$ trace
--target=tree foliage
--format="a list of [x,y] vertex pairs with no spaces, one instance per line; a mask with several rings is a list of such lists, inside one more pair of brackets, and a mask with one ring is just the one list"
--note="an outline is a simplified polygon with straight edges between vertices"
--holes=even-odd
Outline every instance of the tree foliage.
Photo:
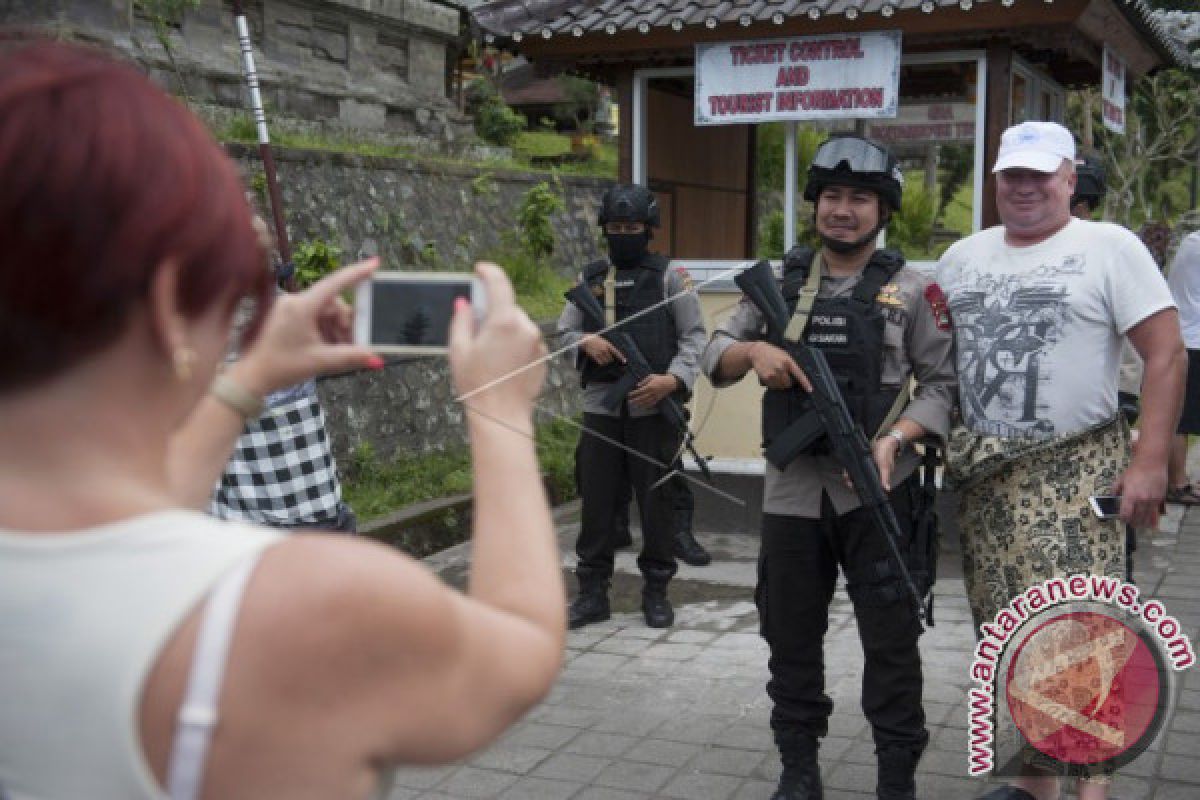
[[1101,153],[1107,170],[1108,191],[1103,216],[1134,229],[1146,220],[1171,218],[1178,214],[1187,200],[1172,194],[1167,182],[1181,170],[1190,170],[1197,160],[1197,125],[1195,110],[1200,104],[1200,85],[1192,73],[1172,68],[1142,78],[1135,83],[1126,107],[1125,134],[1114,134],[1102,126],[1100,91],[1092,88],[1074,93],[1069,104],[1068,117],[1069,126],[1083,134],[1083,150]]

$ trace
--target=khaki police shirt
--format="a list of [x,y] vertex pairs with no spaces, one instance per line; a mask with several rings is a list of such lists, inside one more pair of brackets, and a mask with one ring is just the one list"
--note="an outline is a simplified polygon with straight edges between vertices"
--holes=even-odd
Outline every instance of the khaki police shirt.
[[[673,317],[677,335],[678,351],[667,368],[667,373],[678,377],[690,392],[700,369],[700,356],[706,344],[707,334],[698,299],[685,272],[668,266],[665,278],[667,296],[673,298],[667,310]],[[562,346],[576,346],[583,337],[583,314],[574,304],[568,301],[557,323],[557,331]],[[602,401],[612,383],[591,382],[584,390],[583,412],[611,416],[620,416],[621,408],[613,411],[605,407]],[[630,417],[641,417],[659,413],[658,408],[642,408],[626,402]],[[576,350],[580,359],[584,358],[582,351]],[[622,288],[622,280],[617,280],[617,287]],[[632,279],[627,279],[628,285],[632,287]]]
[[[948,432],[951,411],[957,389],[953,353],[953,340],[947,319],[940,330],[925,292],[932,279],[910,268],[902,268],[881,290],[878,301],[886,317],[882,382],[888,387],[900,387],[913,374],[917,382],[914,394],[900,415],[920,424],[928,433],[944,438]],[[843,514],[861,505],[855,492],[844,482],[842,465],[832,456],[799,456],[782,471],[766,463],[763,513],[811,518],[819,518],[822,494],[827,494],[837,514]],[[744,295],[730,317],[715,330],[703,355],[702,368],[717,388],[736,382],[715,378],[722,353],[735,342],[765,339],[766,331],[763,315]],[[849,297],[862,275],[834,277],[823,271],[818,297]],[[899,453],[892,479],[893,486],[910,475],[920,459],[910,443]],[[749,379],[757,379],[751,369]]]

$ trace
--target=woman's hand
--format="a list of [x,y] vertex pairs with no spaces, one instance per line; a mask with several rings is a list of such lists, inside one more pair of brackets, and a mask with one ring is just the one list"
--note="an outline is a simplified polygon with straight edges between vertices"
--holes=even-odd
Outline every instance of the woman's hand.
[[258,335],[229,372],[231,378],[246,389],[261,396],[322,374],[365,368],[380,369],[384,362],[368,348],[351,344],[352,338],[353,310],[341,299],[340,294],[367,279],[378,266],[378,259],[374,258],[333,272],[302,292],[278,297],[268,314]]
[[449,342],[449,359],[458,396],[468,394],[490,383],[496,383],[472,395],[466,404],[506,420],[527,425],[531,415],[533,402],[540,392],[546,375],[545,362],[530,366],[544,357],[547,352],[539,329],[516,304],[511,284],[501,268],[491,262],[476,263],[476,271],[483,283],[487,300],[486,314],[478,330],[474,330],[473,310],[465,300],[458,302],[451,324]]

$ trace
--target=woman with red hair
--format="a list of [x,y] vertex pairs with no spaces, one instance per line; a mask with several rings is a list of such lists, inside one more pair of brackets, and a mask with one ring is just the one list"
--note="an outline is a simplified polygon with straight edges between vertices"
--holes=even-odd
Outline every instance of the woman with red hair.
[[[415,562],[387,548],[355,538],[310,534],[289,536],[184,510],[206,496],[243,421],[264,393],[319,371],[372,366],[378,359],[346,342],[347,317],[337,293],[367,277],[374,264],[348,268],[304,293],[270,304],[270,275],[234,167],[193,116],[134,69],[82,45],[10,37],[0,40],[0,798],[348,798],[369,796],[390,764],[452,760],[487,743],[549,690],[561,659],[564,630],[562,577],[532,443],[532,403],[545,372],[534,368],[473,396],[466,410],[475,470],[475,547],[468,594],[453,592]],[[537,328],[519,311],[500,268],[479,264],[491,308],[476,336],[470,309],[458,309],[452,322],[450,360],[459,393],[488,384],[544,353]],[[248,297],[258,303],[257,338],[239,363],[218,377],[234,308]]]

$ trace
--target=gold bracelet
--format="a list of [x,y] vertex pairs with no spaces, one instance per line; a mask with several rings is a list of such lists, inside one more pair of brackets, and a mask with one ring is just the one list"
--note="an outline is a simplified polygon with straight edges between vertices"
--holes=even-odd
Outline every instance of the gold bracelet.
[[210,393],[217,399],[241,416],[247,421],[258,418],[262,413],[264,406],[264,398],[258,397],[225,375],[218,375],[214,380],[210,388]]

